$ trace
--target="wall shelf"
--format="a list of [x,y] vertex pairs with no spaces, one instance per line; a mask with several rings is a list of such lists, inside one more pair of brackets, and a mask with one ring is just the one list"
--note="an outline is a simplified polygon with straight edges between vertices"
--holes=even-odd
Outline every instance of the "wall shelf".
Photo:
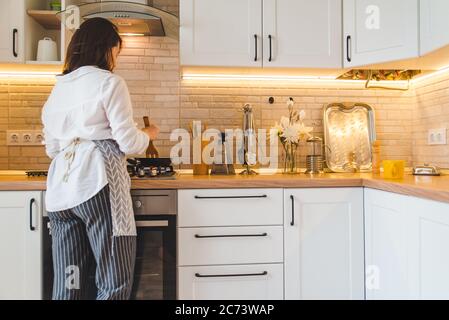
[[60,30],[61,28],[61,22],[58,18],[57,15],[58,11],[44,10],[27,10],[27,14],[30,16],[46,29],[49,30]]

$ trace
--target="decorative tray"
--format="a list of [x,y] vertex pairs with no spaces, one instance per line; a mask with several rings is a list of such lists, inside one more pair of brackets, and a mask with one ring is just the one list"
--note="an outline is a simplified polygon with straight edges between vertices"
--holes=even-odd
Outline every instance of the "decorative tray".
[[335,172],[346,172],[347,165],[350,160],[354,161],[361,172],[369,172],[372,168],[372,142],[376,139],[374,109],[368,105],[363,103],[346,104],[348,103],[332,103],[325,107],[323,120],[324,124],[324,136],[326,148],[325,153],[326,159],[326,163],[329,169]]

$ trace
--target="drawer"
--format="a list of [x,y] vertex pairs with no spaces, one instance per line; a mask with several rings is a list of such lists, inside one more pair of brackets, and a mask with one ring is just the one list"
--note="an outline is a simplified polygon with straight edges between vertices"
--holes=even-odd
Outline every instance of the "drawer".
[[259,265],[207,266],[197,267],[178,267],[178,298],[182,300],[283,300],[283,264],[261,264]]
[[219,227],[197,228],[178,228],[178,262],[180,266],[195,265],[214,265],[235,264],[268,263],[283,262],[283,226],[260,226],[256,227]]
[[261,225],[283,225],[283,189],[213,189],[211,190],[180,190],[178,193],[178,222],[178,227],[219,226],[238,226]]

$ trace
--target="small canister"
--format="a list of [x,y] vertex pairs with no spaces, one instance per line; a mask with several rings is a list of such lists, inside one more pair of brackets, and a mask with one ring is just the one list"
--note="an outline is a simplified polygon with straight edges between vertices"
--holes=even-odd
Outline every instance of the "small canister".
[[317,137],[312,137],[307,140],[307,145],[308,153],[306,157],[306,173],[313,174],[323,173],[323,142],[321,138]]

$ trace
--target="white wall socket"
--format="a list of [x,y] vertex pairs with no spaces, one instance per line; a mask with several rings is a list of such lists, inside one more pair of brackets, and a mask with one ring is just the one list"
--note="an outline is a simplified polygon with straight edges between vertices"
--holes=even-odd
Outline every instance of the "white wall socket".
[[447,129],[445,128],[440,128],[436,129],[432,129],[428,130],[428,145],[446,145],[447,143],[447,134],[446,136]]
[[7,130],[7,146],[38,146],[42,145],[43,138],[43,134],[41,130]]

